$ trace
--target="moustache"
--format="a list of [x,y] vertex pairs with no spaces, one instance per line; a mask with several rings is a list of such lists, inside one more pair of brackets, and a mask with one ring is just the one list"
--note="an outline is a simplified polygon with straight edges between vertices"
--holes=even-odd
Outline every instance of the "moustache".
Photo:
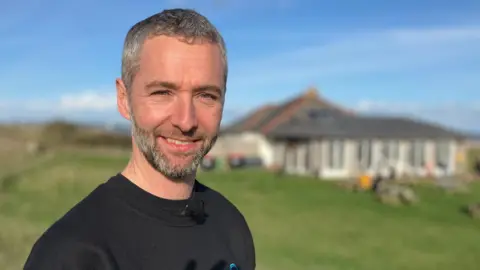
[[155,131],[153,134],[155,138],[161,137],[166,138],[183,141],[194,141],[194,142],[198,141],[202,141],[207,139],[207,135],[197,133],[186,136],[184,135],[186,134],[177,134],[180,132],[171,132],[159,131]]

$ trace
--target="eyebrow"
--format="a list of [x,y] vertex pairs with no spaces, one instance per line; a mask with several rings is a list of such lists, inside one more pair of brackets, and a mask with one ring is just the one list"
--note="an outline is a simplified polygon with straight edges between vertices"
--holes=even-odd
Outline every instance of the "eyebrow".
[[[145,84],[145,88],[148,89],[161,87],[176,90],[178,90],[180,87],[176,84],[172,82],[155,80]],[[202,85],[194,88],[193,91],[194,92],[209,91],[213,91],[220,95],[224,94],[223,93],[223,92],[220,87],[219,87],[215,85]]]
[[154,80],[154,81],[149,82],[145,84],[145,88],[147,89],[161,87],[177,90],[179,88],[176,84],[171,82]]
[[212,85],[204,85],[202,86],[196,87],[192,90],[195,92],[210,91],[212,91],[216,93],[221,96],[223,95],[223,91],[218,86]]

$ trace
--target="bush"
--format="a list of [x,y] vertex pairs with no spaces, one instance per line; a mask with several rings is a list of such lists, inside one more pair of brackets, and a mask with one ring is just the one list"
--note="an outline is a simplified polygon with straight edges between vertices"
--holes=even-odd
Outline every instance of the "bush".
[[46,124],[41,134],[40,144],[50,148],[65,146],[69,145],[72,146],[90,146],[94,147],[103,146],[127,148],[131,146],[131,136],[115,133],[93,128],[88,126],[84,127],[71,123],[59,121],[56,121]]
[[46,146],[55,146],[64,145],[70,143],[78,131],[78,126],[70,123],[59,121],[53,121],[55,122],[48,123],[43,129],[41,134],[40,143]]
[[94,147],[103,146],[118,147],[123,148],[127,148],[131,147],[131,137],[126,135],[116,134],[101,133],[99,134],[85,134],[77,136],[73,139],[72,144],[82,146],[96,146]]

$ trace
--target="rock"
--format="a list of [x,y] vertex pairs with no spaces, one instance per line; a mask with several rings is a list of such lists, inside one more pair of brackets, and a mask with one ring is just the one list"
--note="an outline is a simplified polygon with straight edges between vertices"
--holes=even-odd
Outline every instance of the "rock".
[[414,204],[418,202],[418,199],[415,193],[412,188],[407,187],[403,187],[399,195],[402,202],[409,205]]
[[474,203],[467,206],[467,214],[474,219],[480,219],[480,203]]
[[387,184],[383,181],[382,181],[377,184],[377,187],[375,191],[376,195],[380,202],[385,204],[392,205],[400,205],[401,201],[399,195],[399,190],[397,186],[398,185]]
[[383,182],[378,183],[376,191],[375,190],[376,195],[380,202],[391,205],[410,205],[416,203],[418,199],[413,189],[409,187],[396,184],[392,183],[388,183],[385,181],[381,181]]

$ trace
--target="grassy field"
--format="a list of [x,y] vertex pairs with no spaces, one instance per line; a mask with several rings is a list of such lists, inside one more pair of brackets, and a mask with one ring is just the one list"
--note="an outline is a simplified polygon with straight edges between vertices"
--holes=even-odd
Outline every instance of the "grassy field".
[[[361,270],[456,269],[469,270],[478,269],[480,264],[480,222],[474,221],[458,210],[464,204],[480,200],[480,186],[474,186],[470,194],[458,195],[447,195],[436,189],[427,187],[417,188],[421,200],[420,204],[409,207],[391,207],[379,204],[369,194],[348,192],[331,183],[306,178],[294,177],[276,178],[265,172],[240,171],[229,173],[200,173],[199,180],[223,193],[243,212],[253,231],[257,252],[258,270],[279,270],[306,269],[341,270],[356,269]],[[98,185],[123,167],[127,160],[127,155],[83,151],[79,152],[65,152],[30,165],[28,169],[18,174],[4,175],[0,183],[0,270],[20,269],[33,243],[44,229]]]

